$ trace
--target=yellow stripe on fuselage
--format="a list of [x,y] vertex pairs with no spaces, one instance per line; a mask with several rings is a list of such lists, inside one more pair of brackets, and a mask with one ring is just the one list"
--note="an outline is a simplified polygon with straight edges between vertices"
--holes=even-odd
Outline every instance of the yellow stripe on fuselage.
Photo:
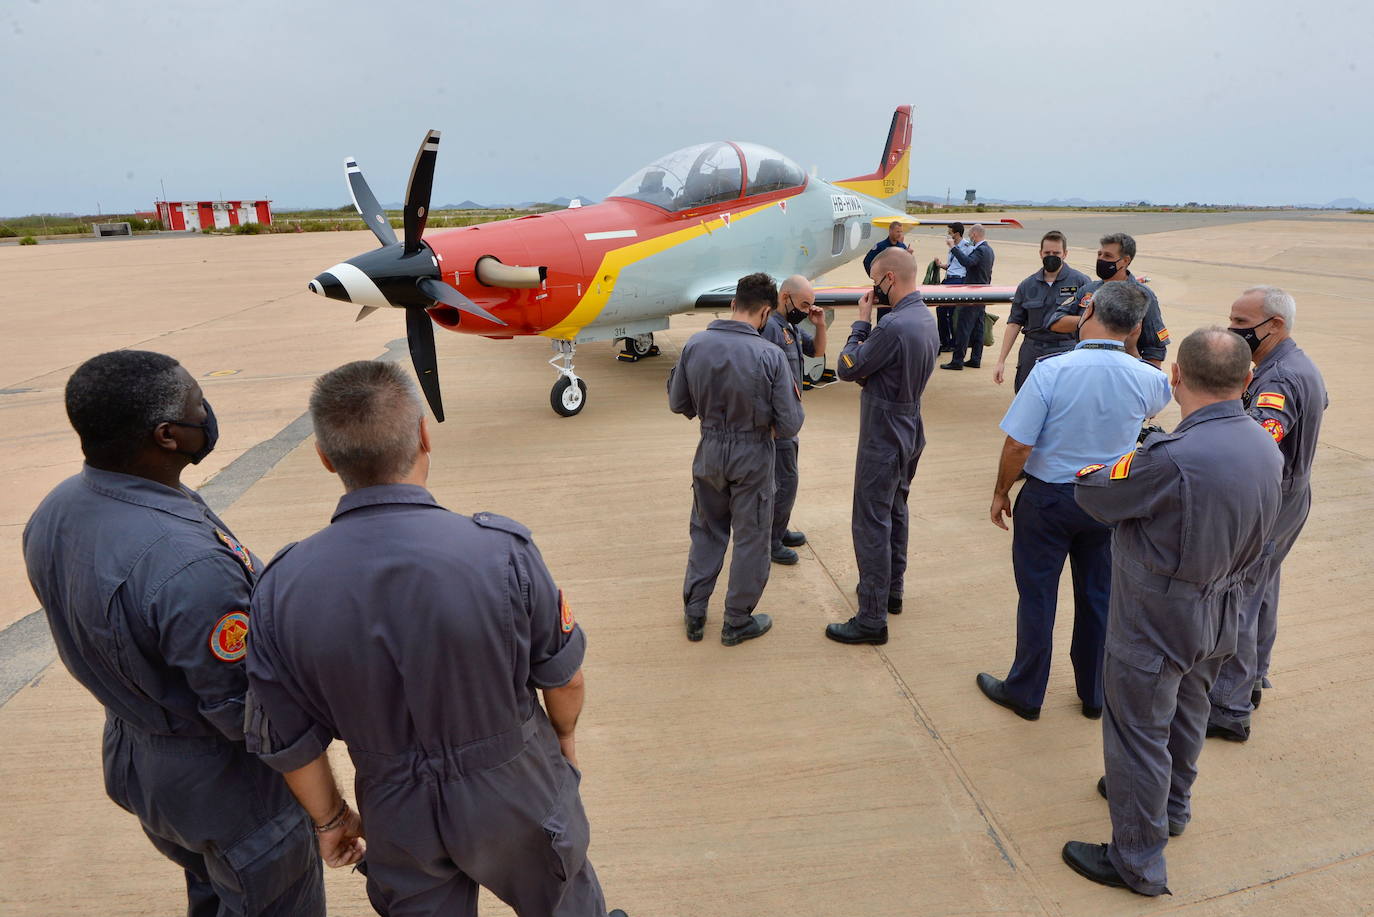
[[[726,229],[725,220],[718,216],[706,221],[700,220],[682,229],[611,250],[604,254],[587,290],[572,311],[556,325],[539,333],[544,336],[566,340],[574,338],[581,330],[592,323],[606,306],[624,269],[640,261],[711,232]],[[775,205],[776,200],[729,215],[731,224]]]

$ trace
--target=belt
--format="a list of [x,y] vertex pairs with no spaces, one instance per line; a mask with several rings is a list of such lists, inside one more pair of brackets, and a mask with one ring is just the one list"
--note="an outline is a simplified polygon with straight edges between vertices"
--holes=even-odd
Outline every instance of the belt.
[[871,394],[866,388],[861,395],[861,401],[864,405],[877,407],[890,413],[909,414],[919,415],[920,409],[920,402],[904,402],[890,401]]
[[183,735],[152,733],[126,720],[107,710],[107,727],[117,730],[131,740],[154,750],[174,752],[181,754],[200,752],[217,752],[232,749],[238,744],[221,735]]
[[1214,581],[1206,582],[1197,582],[1153,572],[1137,561],[1118,550],[1113,550],[1113,562],[1142,584],[1162,593],[1169,591],[1172,585],[1194,590],[1204,596],[1223,595],[1241,588],[1262,562],[1263,557],[1253,565],[1241,571]]
[[746,442],[764,442],[773,439],[772,430],[750,430],[746,431],[728,430],[703,426],[701,430],[702,437],[715,440]]
[[350,748],[350,754],[359,776],[386,783],[407,783],[459,779],[498,767],[519,755],[534,736],[545,727],[552,735],[552,728],[542,716],[537,713],[520,726],[509,731],[461,745],[429,749],[416,749],[397,754],[389,754]]

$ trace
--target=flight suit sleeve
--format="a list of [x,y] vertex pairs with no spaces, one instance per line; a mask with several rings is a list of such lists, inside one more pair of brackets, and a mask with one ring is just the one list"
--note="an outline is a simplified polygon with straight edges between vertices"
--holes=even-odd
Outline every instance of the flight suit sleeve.
[[813,336],[805,331],[798,328],[798,334],[800,338],[803,355],[809,357],[816,357],[815,341]]
[[1047,329],[1063,318],[1071,316],[1080,316],[1084,313],[1083,299],[1093,291],[1085,289],[1085,284],[1066,302],[1056,306],[1050,310],[1048,316],[1043,323],[1043,327]]
[[897,341],[893,335],[885,334],[881,322],[875,329],[869,322],[857,321],[853,323],[851,334],[843,349],[837,362],[837,374],[842,380],[861,382],[893,362],[896,353]]
[[1137,344],[1137,349],[1143,359],[1162,362],[1167,354],[1167,346],[1170,336],[1164,324],[1157,297],[1147,288],[1149,295],[1149,303],[1145,314]]
[[1082,509],[1099,522],[1111,526],[1130,519],[1149,518],[1155,515],[1157,506],[1173,497],[1171,492],[1180,486],[1181,478],[1164,448],[1152,446],[1149,440],[1134,451],[1113,460],[1088,466],[1078,472],[1075,482],[1075,500]]
[[145,619],[155,635],[164,663],[179,673],[196,696],[199,713],[231,741],[243,741],[244,703],[247,681],[243,664],[248,629],[251,587],[242,567],[227,553],[216,552],[190,560],[149,593],[144,610]]
[[278,772],[289,772],[303,767],[322,755],[332,740],[330,729],[314,720],[296,700],[297,687],[283,660],[274,638],[271,611],[265,590],[260,586],[254,596],[253,617],[256,624],[251,633],[246,665],[249,682],[245,728],[246,748]]
[[511,555],[511,574],[516,590],[517,602],[528,616],[530,625],[530,681],[537,688],[556,688],[567,684],[580,669],[585,655],[586,643],[585,633],[575,620],[568,598],[556,585],[538,549],[528,540],[516,538]]
[[800,394],[786,361],[778,350],[776,359],[770,359],[764,370],[770,375],[770,400],[773,416],[774,437],[780,439],[789,439],[797,435],[804,423],[804,413],[800,399]]
[[1246,408],[1246,412],[1281,446],[1283,441],[1295,431],[1300,419],[1300,405],[1297,400],[1297,388],[1290,380],[1280,377],[1268,381],[1257,387]]
[[695,405],[687,378],[686,365],[691,353],[690,348],[684,347],[677,364],[670,370],[667,386],[669,405],[671,411],[685,416],[689,419],[695,418],[697,414]]
[[1019,284],[1013,296],[1007,321],[1008,324],[1014,324],[1024,327],[1028,320],[1028,314],[1025,305],[1027,284],[1024,282]]

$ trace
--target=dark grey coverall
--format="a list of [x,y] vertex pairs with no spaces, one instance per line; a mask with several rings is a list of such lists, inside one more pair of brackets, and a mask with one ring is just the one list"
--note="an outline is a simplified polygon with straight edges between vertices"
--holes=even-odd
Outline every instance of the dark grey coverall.
[[1019,284],[1013,298],[1007,323],[1021,326],[1022,342],[1018,351],[1013,390],[1018,393],[1038,360],[1047,355],[1074,349],[1076,335],[1048,330],[1048,317],[1061,305],[1072,301],[1080,288],[1091,282],[1086,275],[1064,264],[1054,282],[1044,280],[1044,269],[1037,271]]
[[1112,540],[1113,576],[1103,681],[1105,698],[1103,729],[1106,784],[1113,831],[1108,857],[1126,882],[1139,893],[1157,895],[1167,891],[1164,852],[1170,822],[1186,825],[1190,817],[1190,794],[1207,726],[1208,692],[1224,659],[1234,652],[1246,582],[1258,575],[1280,505],[1281,459],[1271,440],[1247,417],[1239,400],[1209,405],[1187,416],[1171,434],[1153,434],[1136,450],[1124,476],[1111,477],[1121,465],[1106,455],[1099,470],[1080,472],[1075,497],[1082,508],[1099,521],[1115,527]]
[[[1142,359],[1161,362],[1165,359],[1170,336],[1163,321],[1157,297],[1149,286],[1141,284],[1148,297],[1148,304],[1137,343],[1137,349]],[[1079,316],[1083,314],[1090,298],[1105,282],[1100,280],[1093,280],[1080,287],[1072,300],[1052,310],[1043,326],[1048,327],[1066,316]],[[1139,283],[1128,270],[1127,280]]]
[[325,907],[321,862],[312,826],[280,776],[249,754],[244,745],[244,647],[251,589],[261,566],[192,490],[174,490],[147,479],[87,467],[55,488],[37,508],[24,531],[24,552],[30,581],[45,610],[59,654],[70,673],[106,707],[103,753],[106,792],[115,803],[138,817],[153,846],[185,870],[189,915],[324,915]]
[[590,832],[579,794],[580,773],[565,759],[534,689],[565,685],[580,669],[586,643],[524,526],[487,512],[465,517],[439,507],[426,488],[383,484],[344,495],[328,528],[280,552],[264,573],[253,598],[254,626],[249,645],[248,747],[278,770],[295,770],[320,756],[333,738],[344,739],[356,769],[355,790],[368,841],[365,865],[369,898],[380,915],[476,915],[478,885],[487,887],[522,916],[605,917],[603,895],[586,854]]
[[1257,369],[1245,396],[1246,412],[1277,442],[1283,458],[1283,502],[1272,537],[1276,544],[1253,593],[1247,596],[1242,608],[1242,623],[1237,653],[1223,665],[1212,691],[1212,723],[1240,734],[1250,721],[1252,688],[1268,676],[1273,645],[1276,637],[1281,565],[1305,525],[1311,503],[1310,475],[1328,396],[1321,373],[1291,338],[1281,342]]
[[734,547],[724,614],[726,626],[746,625],[769,579],[774,480],[774,442],[796,436],[804,420],[799,391],[787,366],[787,358],[752,326],[740,321],[719,318],[689,339],[668,379],[669,406],[673,412],[701,420],[701,437],[693,462],[693,505],[690,522],[691,544],[683,589],[684,611],[688,617],[704,618],[733,529]]
[[853,322],[851,334],[838,359],[837,374],[842,380],[858,382],[862,387],[852,518],[852,533],[859,575],[857,623],[872,632],[886,625],[888,599],[902,597],[908,547],[908,495],[925,441],[919,402],[937,360],[939,343],[935,319],[917,292],[900,300],[874,327],[864,321]]
[[[774,441],[775,451],[774,475],[775,481],[773,519],[771,532],[770,549],[775,552],[783,548],[782,539],[786,533],[798,490],[799,439],[794,436],[787,439],[778,439]],[[800,391],[803,381],[803,356],[815,357],[815,345],[812,336],[789,322],[775,311],[760,332],[762,336],[782,349],[792,373],[794,383]]]

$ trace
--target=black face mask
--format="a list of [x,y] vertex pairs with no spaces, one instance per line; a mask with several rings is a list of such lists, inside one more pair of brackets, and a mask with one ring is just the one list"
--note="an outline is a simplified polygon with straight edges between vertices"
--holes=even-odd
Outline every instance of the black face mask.
[[1109,261],[1099,258],[1096,262],[1096,275],[1102,280],[1106,281],[1115,276],[1118,270],[1119,259],[1116,261]]
[[1256,334],[1256,330],[1274,319],[1273,315],[1266,320],[1248,328],[1231,328],[1230,330],[1244,339],[1249,347],[1252,354],[1256,352],[1264,340],[1271,336],[1272,332],[1261,337]]
[[208,400],[203,400],[202,403],[207,415],[204,423],[197,424],[176,420],[166,421],[179,426],[202,429],[204,436],[204,443],[200,449],[194,453],[180,453],[188,456],[193,464],[198,464],[213,451],[217,443],[219,433],[216,416]]
[[874,283],[873,287],[874,297],[874,304],[884,306],[890,305],[890,300],[887,292],[883,292],[880,281]]
[[1042,264],[1045,271],[1049,273],[1054,273],[1060,270],[1063,265],[1063,261],[1061,257],[1057,255],[1046,255],[1042,257]]
[[808,317],[808,312],[794,307],[789,307],[786,314],[787,321],[793,324],[798,324]]

